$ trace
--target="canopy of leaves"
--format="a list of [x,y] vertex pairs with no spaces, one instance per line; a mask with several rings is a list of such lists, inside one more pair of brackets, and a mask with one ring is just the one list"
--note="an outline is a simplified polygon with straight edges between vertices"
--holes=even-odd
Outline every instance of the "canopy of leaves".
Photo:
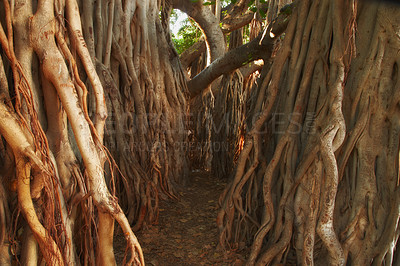
[[178,53],[179,54],[180,54],[199,40],[202,35],[201,31],[194,22],[194,21],[189,18],[185,20],[184,20],[182,24],[183,24],[176,35],[172,33],[172,39],[175,47]]
[[[194,21],[194,20],[187,18],[180,23],[182,24],[179,29],[178,33],[172,33],[172,38],[173,42],[178,54],[180,54],[199,40],[202,35],[201,31]],[[261,18],[265,18],[267,9],[266,10],[266,6],[260,7],[258,8],[255,0],[251,0],[248,5],[248,9],[255,13],[258,12]],[[173,29],[177,27],[176,23],[179,23],[179,17],[182,13],[172,10],[170,21]],[[221,5],[223,9],[222,12],[222,19],[228,13],[226,9],[230,4],[235,4],[238,0],[222,0]],[[249,35],[248,25],[244,29],[244,34],[243,38],[247,43]],[[203,5],[208,6],[215,5],[216,1],[204,1]],[[267,4],[267,0],[260,0],[259,3],[262,4]],[[229,34],[227,37],[227,43],[229,43]],[[191,0],[195,2],[197,0]]]

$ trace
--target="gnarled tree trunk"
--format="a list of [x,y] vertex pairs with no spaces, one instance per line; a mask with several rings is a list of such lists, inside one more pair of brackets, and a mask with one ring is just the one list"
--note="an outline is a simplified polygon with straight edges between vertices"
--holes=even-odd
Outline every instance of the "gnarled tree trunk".
[[[184,181],[186,165],[186,81],[177,55],[171,44],[168,26],[170,6],[165,1],[72,1],[42,0],[29,1],[3,1],[0,41],[4,54],[0,67],[0,79],[2,98],[0,106],[0,131],[3,141],[1,152],[2,181],[0,203],[2,264],[9,264],[13,258],[34,266],[44,260],[49,264],[64,265],[90,264],[115,265],[113,246],[114,222],[120,226],[127,242],[126,264],[144,264],[143,254],[133,231],[146,222],[157,222],[159,195],[175,197],[173,185]],[[21,232],[25,237],[19,242]]]
[[259,80],[250,112],[253,118],[250,122],[243,149],[238,160],[234,177],[221,197],[221,208],[217,221],[219,225],[221,245],[229,246],[242,241],[252,246],[248,264],[264,265],[276,263],[317,264],[324,262],[327,256],[331,264],[342,265],[349,263],[356,265],[392,263],[399,232],[398,224],[399,214],[399,151],[398,110],[399,96],[398,72],[399,40],[396,33],[400,24],[396,15],[399,11],[395,6],[355,1],[298,1],[295,9],[284,9],[291,17],[284,38],[268,73]]

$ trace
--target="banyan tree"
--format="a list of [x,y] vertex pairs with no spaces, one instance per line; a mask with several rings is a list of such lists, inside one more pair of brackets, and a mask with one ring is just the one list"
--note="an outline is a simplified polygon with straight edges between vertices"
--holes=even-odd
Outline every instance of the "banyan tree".
[[[113,244],[114,237],[126,238],[124,265],[142,265],[146,261],[135,233],[146,224],[157,223],[160,200],[179,198],[176,188],[184,186],[189,177],[190,159],[212,171],[214,178],[228,179],[228,184],[220,198],[217,225],[220,231],[220,248],[248,247],[247,261],[248,265],[305,264],[364,265],[393,265],[400,262],[398,246],[400,205],[399,174],[400,92],[399,84],[400,28],[400,6],[395,3],[362,0],[255,0],[222,1],[188,0],[27,0],[3,0],[0,9],[0,88],[1,92],[0,113],[0,264],[46,265],[116,265]],[[175,50],[170,32],[169,19],[173,9],[179,9],[187,14],[199,28],[203,37],[180,55]],[[193,139],[201,144],[197,152],[190,149]]]

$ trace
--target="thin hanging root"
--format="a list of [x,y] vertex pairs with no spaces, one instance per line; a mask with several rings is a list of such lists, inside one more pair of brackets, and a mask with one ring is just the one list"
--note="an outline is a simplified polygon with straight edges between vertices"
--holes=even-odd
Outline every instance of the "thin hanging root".
[[320,185],[319,174],[322,173],[322,162],[316,159],[315,164],[315,172],[313,175],[310,210],[310,215],[307,219],[304,232],[304,241],[303,246],[304,248],[302,254],[302,261],[303,265],[312,265],[314,260],[314,256],[315,234],[318,214],[318,210],[320,191],[321,190]]
[[[254,135],[258,134],[267,119],[271,115],[271,111],[278,93],[280,76],[282,75],[284,65],[290,53],[290,47],[288,43],[279,51],[278,58],[274,63],[267,76],[260,85],[263,90],[270,84],[268,88],[268,96],[266,104],[265,102],[265,107],[254,123],[253,127],[247,135],[245,141],[243,150],[239,156],[234,179],[226,189],[230,192],[225,196],[225,200],[219,213],[217,221],[223,223],[225,215],[229,213],[234,214],[233,208],[228,211],[225,210],[231,203],[234,190],[238,183],[240,183],[246,172],[246,163],[250,155],[254,148]],[[286,37],[289,40],[293,37],[296,23],[291,22],[288,26],[288,31]],[[225,233],[221,234],[221,243],[227,241],[231,241],[230,237],[225,235]],[[220,229],[224,228],[224,232],[231,233],[229,228],[227,229],[224,225],[219,225]],[[271,80],[273,73],[276,73],[276,79]],[[231,217],[227,217],[227,220],[234,219],[233,215]],[[297,18],[297,14],[293,14],[293,18]],[[261,102],[256,104],[261,106]],[[229,221],[230,225],[234,221]]]
[[169,192],[168,186],[166,178],[163,178],[161,173],[157,166],[155,164],[153,167],[153,171],[155,171],[159,181],[160,186],[163,192],[168,196],[173,199],[178,200],[178,197],[175,195]]
[[132,231],[129,223],[126,217],[123,213],[121,209],[118,207],[119,209],[119,213],[114,215],[115,220],[118,222],[122,229],[124,233],[129,248],[132,253],[131,257],[131,261],[133,260],[136,262],[141,263],[136,265],[145,265],[144,259],[143,252],[139,243],[136,237]]
[[[331,263],[334,265],[345,265],[345,259],[342,248],[334,230],[333,225],[333,221],[334,207],[338,183],[338,174],[336,161],[332,146],[332,140],[336,134],[335,130],[331,130],[328,134],[329,137],[325,138],[321,144],[321,154],[324,166],[327,180],[325,186],[325,196],[323,200],[324,205],[317,228],[317,232],[325,244],[331,256]],[[330,136],[331,141],[328,140]]]
[[18,199],[22,212],[28,223],[38,243],[46,261],[50,264],[57,265],[64,265],[63,257],[59,248],[47,231],[40,222],[36,214],[33,204],[30,192],[30,174],[31,168],[29,162],[26,161],[26,158],[17,153],[15,155],[17,166],[17,172],[18,186],[17,184]]
[[[63,265],[63,258],[57,245],[40,222],[35,211],[32,200],[30,189],[31,165],[35,165],[41,169],[46,169],[40,160],[35,154],[29,141],[19,123],[19,121],[7,108],[2,102],[0,105],[0,133],[10,145],[13,150],[15,156],[17,173],[17,183],[18,201],[23,214],[34,234],[36,240],[37,240],[46,260],[50,263],[55,261],[59,265]],[[43,174],[48,174],[44,172]]]
[[[12,114],[5,106],[1,106],[5,115],[3,119],[9,120],[8,123],[4,121],[9,129],[13,128],[12,136],[9,136],[7,141],[13,148],[17,165],[18,187],[18,200],[23,213],[43,253],[45,259],[50,263],[64,264],[64,259],[57,245],[60,245],[59,240],[57,235],[51,235],[43,226],[40,222],[33,206],[31,191],[33,189],[30,185],[30,164],[34,165],[43,172],[34,179],[40,183],[46,179],[50,179],[54,188],[58,186],[54,178],[55,174],[54,166],[50,158],[50,154],[48,142],[39,122],[36,110],[35,110],[32,90],[28,82],[23,70],[14,53],[13,46],[12,26],[10,12],[10,7],[8,1],[4,1],[8,34],[8,42],[2,27],[0,25],[0,41],[3,49],[11,62],[11,66],[13,73],[16,97],[15,110],[19,118],[17,123]],[[56,203],[60,212],[62,207],[61,204],[59,191],[56,189],[55,193],[48,195],[51,199],[56,196]],[[45,218],[46,222],[51,223],[46,225],[50,231],[55,228],[54,221],[54,217],[50,217],[50,221]],[[60,230],[65,230],[64,220],[61,213],[61,218],[63,222],[59,226]],[[33,151],[34,146],[40,156],[39,159]],[[10,144],[17,139],[20,145]],[[51,204],[50,212],[54,211],[54,206]],[[37,187],[42,188],[44,184],[39,184]],[[9,135],[3,131],[5,137]],[[28,126],[27,119],[30,123],[30,127]],[[22,124],[23,129],[18,127]],[[10,126],[13,123],[18,125]],[[57,244],[52,237],[55,237]],[[71,258],[64,258],[67,261]],[[21,100],[20,94],[23,96]]]
[[82,81],[79,76],[77,65],[75,60],[69,49],[64,37],[59,30],[55,35],[57,42],[57,43],[60,47],[63,54],[70,64],[72,68],[72,71],[74,75],[74,78],[77,84],[82,91],[82,96],[81,94],[80,100],[82,103],[82,107],[84,114],[85,117],[95,135],[97,132],[90,118],[89,118],[87,106],[87,97],[88,91],[85,85]]
[[100,145],[101,143],[102,145],[104,136],[105,121],[107,117],[107,111],[106,107],[103,87],[100,80],[99,76],[97,74],[95,65],[92,61],[91,57],[84,40],[82,30],[78,4],[77,4],[76,0],[71,1],[66,1],[66,9],[68,16],[68,20],[70,29],[70,33],[73,41],[89,79],[93,88],[94,93],[96,101],[96,118],[94,122]]
[[[85,85],[82,81],[79,76],[77,65],[75,59],[71,53],[68,47],[64,37],[62,35],[58,30],[55,36],[57,40],[57,44],[59,45],[64,56],[69,62],[71,64],[73,75],[74,73],[74,78],[77,84],[82,91],[82,94],[80,98],[82,105],[83,114],[91,129],[92,134],[97,141],[98,146],[101,148],[103,154],[106,158],[110,165],[117,166],[114,160],[106,147],[102,145],[102,140],[104,136],[103,130],[98,130],[101,126],[101,122],[99,125],[95,126],[91,120],[88,113],[87,104],[87,97],[88,91]],[[96,108],[102,110],[106,108],[99,106],[100,107]],[[96,83],[98,79],[93,78]],[[88,66],[89,70],[92,66]],[[99,88],[96,89],[99,90]],[[99,94],[102,95],[102,93]],[[101,113],[101,111],[98,112]]]
[[[340,265],[345,263],[347,257],[333,227],[335,200],[343,204],[337,196],[339,180],[338,164],[335,157],[335,153],[343,143],[345,135],[345,124],[342,112],[343,90],[348,69],[349,58],[345,50],[348,36],[342,32],[353,33],[355,8],[347,12],[346,7],[355,4],[343,0],[333,1],[306,1],[299,2],[299,7],[294,10],[282,45],[273,61],[270,78],[264,73],[263,84],[254,90],[251,113],[256,119],[246,137],[245,145],[239,157],[234,179],[224,192],[221,210],[217,219],[221,233],[221,243],[247,237],[253,244],[248,263],[264,265],[270,263],[296,263],[312,264],[315,260],[320,262],[318,257],[314,258],[314,248],[321,248],[314,243],[317,232],[331,258],[331,263]],[[348,140],[352,143],[343,150],[345,155],[340,165],[340,175],[344,174],[345,165],[352,153],[369,120],[369,113],[363,114],[367,105],[362,106],[356,103],[352,106],[362,115],[352,136]],[[249,219],[242,218],[249,215],[261,224],[256,234],[248,236],[248,231],[244,230],[251,223]],[[259,146],[248,141],[253,141],[251,132],[267,132]],[[311,132],[303,128],[309,112],[316,113]],[[270,114],[274,105],[278,115],[284,114],[284,119],[278,117],[266,125],[265,120]],[[286,137],[290,139],[290,147],[284,155],[281,149]],[[253,171],[259,179],[258,184],[254,185],[256,179],[249,178],[248,171]],[[262,205],[265,209],[251,214],[252,207]],[[261,158],[265,162],[254,169],[254,163]],[[257,148],[264,152],[257,159]],[[262,181],[264,186],[261,193],[258,189]],[[238,232],[235,239],[230,238],[233,232]],[[297,246],[293,249],[290,244],[294,240]],[[275,132],[273,127],[279,125],[279,132]],[[255,193],[251,193],[251,187],[254,187]],[[311,211],[308,205],[309,201],[312,206]],[[358,101],[359,94],[354,94]],[[244,198],[238,203],[234,201]]]
[[[68,74],[69,72],[61,55],[53,39],[49,37],[49,33],[54,33],[54,5],[50,2],[39,2],[36,14],[31,18],[31,35],[32,45],[42,63],[42,69],[45,78],[53,84],[57,91],[61,102],[66,112],[76,139],[78,147],[81,153],[83,161],[86,167],[88,188],[97,208],[110,214],[120,225],[123,230],[128,241],[128,245],[131,245],[132,250],[138,251],[138,254],[132,254],[133,257],[138,256],[140,262],[144,264],[143,255],[137,240],[131,229],[129,224],[121,209],[114,198],[110,195],[105,182],[103,170],[103,164],[101,161],[99,149],[92,136],[89,124],[84,114],[73,83]],[[106,233],[98,235],[105,238],[105,243],[109,243],[113,233],[107,234],[107,230],[112,230],[109,226],[109,221],[110,217],[107,215],[100,215],[99,218],[105,220],[99,224],[108,228],[99,228],[99,231]],[[105,256],[100,258],[100,263],[110,262],[113,258],[113,254],[108,254],[100,253]],[[77,17],[71,17],[69,22],[72,26],[76,21]],[[103,131],[98,132],[100,138]],[[75,6],[71,9],[78,8],[75,2]],[[69,10],[72,12],[77,10]],[[98,242],[102,242],[101,238]]]
[[331,88],[330,99],[333,99],[331,105],[331,111],[333,119],[326,132],[322,132],[321,141],[321,155],[325,171],[326,178],[324,190],[324,198],[322,199],[323,205],[322,210],[317,228],[317,232],[325,244],[331,256],[331,263],[335,265],[344,265],[346,261],[342,247],[334,230],[333,226],[333,222],[335,203],[339,179],[338,167],[334,153],[341,145],[344,141],[345,127],[342,111],[342,101],[343,97],[342,92],[342,85],[344,82],[344,65],[338,62],[338,76]]

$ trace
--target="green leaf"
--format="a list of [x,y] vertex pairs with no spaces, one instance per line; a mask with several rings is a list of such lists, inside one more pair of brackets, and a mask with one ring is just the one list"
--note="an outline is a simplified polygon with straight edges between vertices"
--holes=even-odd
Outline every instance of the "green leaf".
[[206,2],[202,4],[205,6],[214,5],[215,3],[215,1],[211,1],[213,2]]
[[266,12],[264,10],[260,9],[259,12],[261,16],[263,19],[266,18]]
[[202,34],[200,30],[196,25],[196,24],[189,19],[187,19],[183,21],[182,27],[181,27],[176,35],[172,36],[172,40],[177,51],[179,55],[180,54],[188,48],[198,41]]
[[255,13],[256,11],[257,13],[257,7],[252,7],[248,9],[252,10],[251,11]]

